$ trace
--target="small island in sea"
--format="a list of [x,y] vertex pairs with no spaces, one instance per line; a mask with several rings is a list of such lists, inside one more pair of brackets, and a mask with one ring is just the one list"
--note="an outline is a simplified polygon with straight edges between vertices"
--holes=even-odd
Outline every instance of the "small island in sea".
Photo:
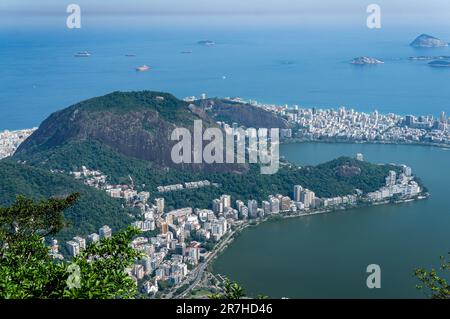
[[449,68],[450,66],[450,62],[448,61],[439,60],[435,60],[428,63],[429,66],[434,67],[445,68]]
[[429,48],[446,47],[450,44],[438,38],[426,34],[422,34],[416,38],[410,45],[410,46],[418,48]]
[[436,60],[450,60],[450,56],[417,56],[413,57],[411,57],[407,58],[410,60],[417,61]]
[[350,63],[356,65],[369,65],[384,64],[384,62],[375,58],[371,57],[364,56],[362,57],[358,57],[353,59]]
[[200,45],[207,46],[212,46],[216,44],[214,41],[210,40],[203,40],[196,42]]

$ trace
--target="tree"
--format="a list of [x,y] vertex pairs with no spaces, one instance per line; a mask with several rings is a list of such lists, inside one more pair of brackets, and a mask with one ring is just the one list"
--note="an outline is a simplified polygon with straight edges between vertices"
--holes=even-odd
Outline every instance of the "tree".
[[[433,269],[429,271],[423,268],[419,268],[414,271],[416,276],[422,283],[422,285],[416,285],[417,289],[422,290],[431,298],[436,299],[450,299],[450,287],[446,279],[439,274],[437,270]],[[450,271],[450,262],[446,260],[444,256],[440,256],[441,263],[439,268],[443,272]]]
[[59,199],[53,198],[36,203],[32,200],[22,196],[18,196],[15,203],[11,206],[6,208],[0,208],[0,245],[8,244],[28,238],[35,235],[44,237],[50,235],[55,234],[65,226],[63,211],[72,206],[79,197],[79,193],[74,193],[65,198]]
[[213,294],[208,297],[211,299],[240,299],[244,297],[245,297],[244,289],[238,284],[235,282],[230,281],[227,277],[224,283],[224,285],[223,294]]
[[44,200],[37,203],[23,197],[18,197],[16,201],[10,208],[0,208],[0,298],[16,299],[35,298],[134,298],[137,292],[137,287],[132,278],[124,271],[141,255],[130,246],[132,239],[140,233],[137,229],[131,227],[114,235],[109,239],[103,239],[98,243],[89,246],[70,262],[55,262],[50,256],[42,236],[57,233],[64,225],[63,211],[73,205],[78,197],[76,193],[65,198]]

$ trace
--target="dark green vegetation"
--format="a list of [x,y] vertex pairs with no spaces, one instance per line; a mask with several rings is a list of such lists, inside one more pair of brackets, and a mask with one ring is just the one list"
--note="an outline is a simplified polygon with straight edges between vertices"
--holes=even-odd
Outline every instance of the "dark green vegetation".
[[[209,207],[211,200],[225,193],[232,195],[234,199],[253,199],[264,200],[268,195],[279,193],[285,195],[291,195],[293,186],[299,184],[312,190],[320,197],[331,197],[341,195],[353,194],[357,188],[365,192],[374,191],[383,185],[389,170],[399,171],[399,167],[388,165],[377,165],[344,157],[316,166],[309,166],[301,168],[284,164],[276,175],[261,175],[258,165],[252,165],[247,174],[220,173],[207,173],[184,171],[173,169],[156,169],[152,163],[123,156],[96,142],[92,143],[85,142],[67,145],[29,157],[28,164],[42,166],[48,169],[58,169],[68,171],[74,169],[80,169],[81,165],[100,170],[109,176],[111,183],[130,182],[128,175],[132,177],[138,190],[146,190],[151,192],[154,197],[162,196],[166,198],[168,206],[179,208],[184,206]],[[157,186],[198,180],[207,179],[221,186],[217,187],[210,187],[201,189],[180,191],[160,194],[155,191]],[[356,173],[350,174],[342,173],[356,167]]]
[[61,174],[52,174],[49,170],[16,163],[11,160],[4,160],[0,162],[0,206],[6,206],[12,204],[17,195],[23,195],[36,200],[51,197],[63,197],[68,195],[73,192],[80,192],[80,197],[76,204],[66,210],[64,214],[68,224],[58,235],[58,238],[67,239],[75,235],[86,235],[93,232],[97,232],[98,228],[106,224],[115,230],[121,229],[125,227],[129,224],[130,220],[122,206],[121,201],[108,197],[106,193],[86,186],[69,176]]
[[[211,299],[221,299],[230,300],[248,298],[245,293],[244,288],[237,283],[226,278],[224,282],[221,284],[222,288],[221,287],[222,291],[221,293],[216,293],[209,295],[210,300]],[[263,295],[260,295],[255,298],[258,299],[268,299],[268,297]]]
[[[292,195],[293,186],[299,184],[312,190],[320,197],[330,197],[351,194],[357,189],[367,192],[376,190],[383,185],[389,170],[393,169],[398,171],[397,167],[386,165],[376,165],[343,157],[321,165],[299,168],[288,165],[282,166],[276,175],[261,175],[258,166],[252,165],[247,174],[222,173],[205,173],[173,169],[160,169],[150,162],[127,157],[98,142],[81,142],[68,144],[29,156],[26,165],[6,161],[0,162],[0,169],[4,173],[0,185],[5,191],[0,196],[0,203],[7,204],[19,193],[36,198],[67,194],[72,191],[78,191],[83,195],[76,206],[67,211],[66,216],[73,224],[62,233],[73,235],[77,233],[84,235],[94,231],[104,224],[109,224],[116,229],[124,226],[129,220],[119,200],[109,198],[104,192],[86,187],[71,177],[60,173],[50,174],[50,168],[67,171],[78,169],[83,165],[89,168],[99,170],[108,175],[108,182],[130,184],[129,175],[133,178],[137,190],[150,190],[152,199],[162,196],[166,199],[167,209],[187,207],[209,208],[212,200],[223,194],[230,194],[234,200],[238,199],[245,200],[251,199],[264,200],[271,194]],[[157,186],[200,180],[207,179],[221,186],[192,190],[185,190],[161,194],[156,191]],[[359,174],[343,174],[343,166],[347,171],[354,167]]]
[[37,298],[41,299],[82,298],[132,298],[136,296],[136,286],[132,279],[124,271],[140,255],[130,245],[132,238],[140,233],[137,230],[130,228],[115,235],[110,239],[103,239],[100,243],[88,246],[82,253],[72,260],[70,264],[66,262],[56,262],[48,255],[48,248],[40,238],[44,235],[54,235],[64,227],[63,211],[73,205],[77,198],[78,194],[72,194],[65,198],[44,200],[37,202],[21,197],[10,207],[0,209],[0,299],[16,299]]

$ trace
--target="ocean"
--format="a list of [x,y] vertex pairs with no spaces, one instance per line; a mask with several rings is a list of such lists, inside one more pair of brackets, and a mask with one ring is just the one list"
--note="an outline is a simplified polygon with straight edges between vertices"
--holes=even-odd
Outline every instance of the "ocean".
[[[37,126],[51,113],[81,100],[119,90],[155,90],[169,92],[180,98],[205,93],[210,97],[236,96],[268,103],[337,108],[342,105],[362,111],[394,112],[401,114],[429,114],[438,115],[442,110],[450,114],[450,91],[448,87],[450,69],[428,67],[426,61],[409,61],[407,57],[422,55],[450,55],[450,48],[434,49],[414,49],[408,45],[417,35],[426,32],[450,41],[449,28],[429,27],[425,31],[423,25],[415,27],[385,27],[380,30],[368,30],[363,22],[356,27],[339,27],[288,25],[265,26],[264,24],[239,27],[232,24],[208,27],[173,24],[142,24],[116,25],[112,22],[84,23],[80,30],[67,30],[64,16],[51,23],[7,24],[0,28],[0,129],[19,129]],[[357,56],[372,56],[386,61],[384,65],[356,67],[348,62]],[[74,53],[87,50],[92,54],[89,58],[75,58]],[[144,64],[151,66],[150,72],[136,72],[134,68]],[[200,46],[197,41],[210,40],[217,42],[215,46]],[[135,58],[126,56],[135,53]],[[191,50],[191,54],[180,53]]]

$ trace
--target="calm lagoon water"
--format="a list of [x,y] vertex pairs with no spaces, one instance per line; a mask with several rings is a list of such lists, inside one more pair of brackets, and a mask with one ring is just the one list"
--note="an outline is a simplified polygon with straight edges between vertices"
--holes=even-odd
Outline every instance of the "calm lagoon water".
[[[283,145],[280,152],[289,160],[299,164],[317,164],[344,155],[354,156],[358,151],[365,155],[366,160],[377,163],[404,163],[410,165],[415,173],[422,178],[432,195],[428,200],[396,205],[387,205],[264,223],[257,227],[244,231],[217,260],[214,265],[214,271],[226,275],[242,284],[251,295],[264,294],[273,297],[308,298],[419,298],[424,296],[414,288],[417,282],[413,276],[413,268],[421,266],[438,266],[439,257],[450,251],[450,175],[450,151],[437,148],[416,146],[307,143]],[[369,290],[366,286],[366,267],[370,264],[381,265],[381,289]]]

